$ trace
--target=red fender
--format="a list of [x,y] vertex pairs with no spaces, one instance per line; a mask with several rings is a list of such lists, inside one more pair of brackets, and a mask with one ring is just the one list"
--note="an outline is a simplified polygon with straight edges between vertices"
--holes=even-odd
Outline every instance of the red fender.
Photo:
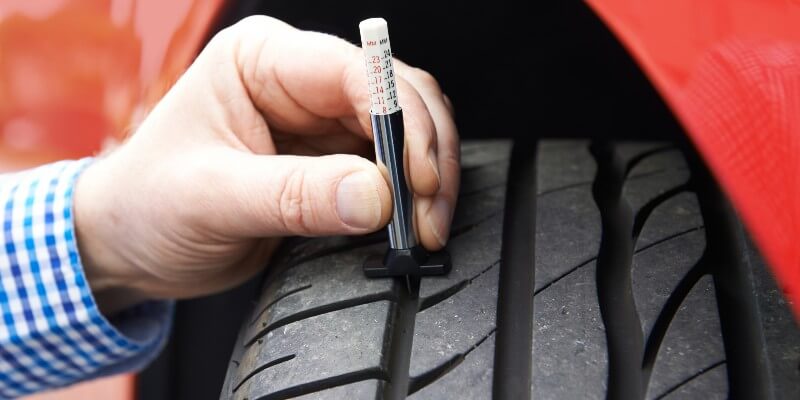
[[796,317],[800,317],[800,2],[783,0],[714,0],[708,1],[682,0],[659,1],[647,0],[586,0],[625,46],[653,83],[683,126],[736,208],[792,305]]

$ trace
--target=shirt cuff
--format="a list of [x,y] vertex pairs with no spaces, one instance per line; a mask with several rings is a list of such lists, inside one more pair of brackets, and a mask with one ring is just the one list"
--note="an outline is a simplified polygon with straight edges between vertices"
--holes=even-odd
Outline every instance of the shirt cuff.
[[7,398],[70,384],[82,380],[142,368],[156,356],[166,341],[171,323],[174,306],[172,302],[149,302],[122,312],[110,321],[103,316],[95,302],[85,276],[76,244],[72,205],[74,184],[79,174],[91,163],[92,158],[76,161],[65,161],[10,175],[0,175],[0,202],[3,227],[0,239],[4,246],[0,251],[0,315],[0,397]]

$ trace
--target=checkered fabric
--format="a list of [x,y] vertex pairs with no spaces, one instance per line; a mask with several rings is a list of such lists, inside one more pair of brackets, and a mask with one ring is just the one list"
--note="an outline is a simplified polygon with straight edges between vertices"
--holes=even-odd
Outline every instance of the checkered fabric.
[[73,186],[78,175],[92,160],[85,159],[78,161],[65,161],[18,173],[0,175],[0,244],[0,315],[0,398],[13,398],[29,393],[66,385],[89,378],[140,368],[153,359],[167,337],[173,308],[170,302],[152,302],[127,310],[110,321],[102,315],[94,301],[83,271],[76,242],[72,209]]

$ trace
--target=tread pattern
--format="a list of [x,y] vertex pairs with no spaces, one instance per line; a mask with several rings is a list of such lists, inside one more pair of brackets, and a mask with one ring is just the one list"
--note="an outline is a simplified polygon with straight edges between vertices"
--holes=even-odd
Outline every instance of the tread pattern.
[[[601,221],[600,214],[592,196],[591,187],[596,171],[596,164],[589,151],[589,143],[585,141],[553,141],[540,144],[538,156],[537,187],[538,194],[536,223],[534,325],[532,352],[532,397],[539,399],[576,398],[598,399],[605,397],[605,381],[608,374],[605,331],[599,307],[596,283],[596,259],[600,247]],[[564,153],[572,155],[564,162],[558,161]]]
[[[530,349],[512,356],[530,358],[530,397],[539,399],[580,398],[723,398],[743,390],[732,382],[744,367],[765,371],[754,392],[777,398],[800,397],[800,334],[765,266],[732,218],[712,214],[708,206],[723,201],[714,196],[714,187],[697,172],[696,159],[686,159],[681,150],[667,143],[592,143],[581,140],[540,141],[536,154],[536,175],[526,184],[535,185],[535,232],[526,244],[524,238],[514,239],[533,248],[533,313],[518,319],[533,322]],[[410,294],[402,281],[365,279],[360,269],[365,258],[386,248],[383,232],[356,238],[293,239],[275,263],[249,319],[243,323],[221,398],[242,400],[298,398],[402,399],[489,398],[501,392],[494,390],[497,347],[509,344],[498,331],[498,302],[520,299],[497,299],[504,265],[506,188],[509,175],[510,144],[505,141],[466,142],[462,148],[462,187],[448,246],[454,267],[448,276],[423,278]],[[722,294],[733,289],[746,294],[753,306],[744,305],[740,316],[731,316],[737,306]],[[747,354],[763,354],[763,364],[747,365],[748,356],[728,358],[728,349],[745,343]],[[731,259],[719,242],[724,232],[740,232]],[[736,333],[749,323],[763,328],[763,336]],[[742,279],[724,279],[728,267]]]
[[[454,217],[449,246],[454,266],[448,277],[424,279],[413,298],[408,298],[402,282],[365,279],[360,267],[367,255],[381,252],[385,247],[385,234],[379,233],[357,238],[296,239],[274,266],[275,271],[268,277],[262,296],[254,306],[252,318],[243,325],[221,397],[240,400],[277,399],[298,396],[302,398],[375,398],[391,392],[389,365],[394,365],[392,342],[397,341],[407,327],[397,325],[402,307],[411,308],[415,328],[409,346],[401,351],[407,353],[406,392],[415,391],[416,397],[437,396],[423,390],[429,382],[458,382],[459,374],[451,373],[456,366],[469,366],[484,378],[474,381],[485,393],[491,389],[491,357],[470,357],[474,351],[494,353],[491,334],[494,328],[505,184],[510,144],[504,141],[487,141],[462,147],[463,170],[460,202]],[[371,330],[356,324],[369,318]],[[474,324],[480,324],[480,329],[472,330]],[[477,241],[488,246],[473,246]]]
[[[589,146],[585,143],[567,142],[541,147],[540,160],[558,156],[564,146],[575,146],[568,152],[583,155],[584,170],[591,160],[599,164],[592,187],[572,184],[585,178],[570,172],[570,165],[560,164],[561,170],[539,169],[540,180],[557,174],[567,189],[557,192],[545,186],[545,195],[565,197],[570,192],[571,199],[540,200],[536,238],[558,236],[548,222],[553,219],[566,220],[573,230],[593,233],[602,230],[602,234],[569,235],[577,240],[559,244],[570,248],[553,249],[545,240],[537,240],[536,286],[534,347],[533,396],[547,398],[607,397],[620,398],[654,398],[674,381],[681,382],[710,357],[712,364],[724,357],[719,323],[716,317],[713,285],[702,292],[703,296],[697,303],[711,310],[709,314],[695,314],[692,323],[678,324],[667,318],[669,345],[650,339],[656,319],[681,280],[701,258],[705,246],[697,200],[685,193],[689,172],[679,152],[660,144],[604,146]],[[646,343],[654,347],[656,365],[642,365]],[[682,345],[697,346],[697,336],[705,336],[708,350],[682,349]],[[563,253],[576,254],[586,261],[568,260],[553,262]],[[586,198],[594,198],[593,207],[575,207],[574,204],[589,204]],[[673,358],[688,354],[704,360]],[[553,274],[563,281],[553,285]],[[564,277],[564,269],[571,266],[567,273],[575,275]],[[585,377],[577,383],[570,376]],[[690,330],[699,326],[700,335]]]

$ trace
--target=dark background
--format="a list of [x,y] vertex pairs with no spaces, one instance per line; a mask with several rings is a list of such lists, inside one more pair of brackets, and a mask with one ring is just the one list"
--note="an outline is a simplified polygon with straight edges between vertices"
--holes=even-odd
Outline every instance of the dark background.
[[247,0],[230,5],[221,21],[222,26],[234,23],[247,14],[266,14],[283,20],[299,28],[331,33],[359,45],[358,23],[365,18],[380,16],[388,20],[393,53],[401,60],[432,72],[456,106],[458,124],[462,137],[531,136],[604,136],[648,138],[674,135],[677,125],[647,80],[627,53],[594,13],[582,1],[566,0],[539,2],[519,2],[504,0],[467,2],[419,1],[351,1],[283,0],[259,1]]
[[[509,137],[529,144],[541,137],[572,137],[648,139],[683,138],[682,131],[653,88],[624,49],[591,10],[581,1],[516,2],[504,0],[485,2],[387,1],[380,2],[292,0],[246,1],[230,3],[220,17],[215,31],[253,14],[266,14],[283,20],[299,28],[331,33],[357,44],[359,40],[358,23],[368,17],[384,17],[389,23],[392,49],[396,57],[432,73],[455,105],[457,125],[462,138],[486,138]],[[223,294],[179,303],[171,340],[158,360],[139,377],[138,384],[140,399],[217,399],[241,320],[259,289],[261,276],[245,285]]]

